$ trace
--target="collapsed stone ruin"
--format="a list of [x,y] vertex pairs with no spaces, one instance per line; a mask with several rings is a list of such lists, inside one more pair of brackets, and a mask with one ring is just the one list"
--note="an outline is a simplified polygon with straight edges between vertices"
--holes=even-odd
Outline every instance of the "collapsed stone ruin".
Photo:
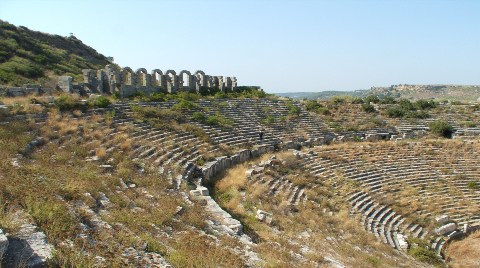
[[167,70],[165,73],[158,69],[154,70],[149,74],[145,68],[140,68],[135,72],[127,66],[118,71],[113,65],[106,65],[104,69],[99,70],[83,69],[83,83],[74,84],[72,76],[59,76],[58,87],[66,92],[89,92],[111,94],[119,93],[121,97],[128,97],[139,93],[146,94],[161,92],[165,93],[188,92],[198,92],[203,88],[214,88],[223,92],[234,91],[237,89],[237,81],[236,77],[227,77],[206,75],[203,71],[199,70],[192,74],[190,71],[182,70],[178,74],[173,70]]

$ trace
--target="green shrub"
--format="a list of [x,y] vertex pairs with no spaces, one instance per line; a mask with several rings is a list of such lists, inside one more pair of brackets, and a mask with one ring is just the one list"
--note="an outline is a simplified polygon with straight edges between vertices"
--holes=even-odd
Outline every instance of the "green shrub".
[[61,111],[83,110],[87,109],[86,108],[86,105],[74,99],[71,95],[65,94],[58,97],[54,99],[54,105]]
[[449,123],[443,120],[437,120],[439,121],[435,121],[428,124],[431,133],[444,137],[449,138],[451,138],[454,129],[453,128]]
[[388,117],[393,118],[400,118],[404,116],[405,115],[405,111],[399,106],[397,105],[393,105],[395,106],[388,107],[386,111]]
[[192,119],[196,121],[201,123],[205,123],[206,121],[206,117],[203,113],[199,112],[194,112],[192,115]]
[[264,124],[269,125],[273,125],[275,121],[275,119],[272,115],[268,115],[263,121]]
[[98,96],[94,101],[94,105],[95,107],[104,108],[108,107],[111,103],[111,102],[107,97],[103,96]]
[[378,97],[374,95],[370,95],[368,96],[363,100],[367,103],[374,103],[376,104],[380,102],[378,101],[380,101]]
[[480,185],[479,183],[474,181],[470,181],[467,186],[468,186],[469,189],[475,190],[480,189]]
[[417,100],[414,104],[415,108],[420,109],[418,110],[423,110],[435,108],[438,105],[432,100],[427,100],[419,99],[421,100]]
[[477,124],[471,121],[467,121],[466,123],[465,121],[465,126],[471,128],[478,126],[477,125]]
[[342,104],[346,102],[346,98],[344,97],[338,96],[334,96],[331,100],[334,105]]
[[394,98],[390,96],[387,96],[379,100],[379,103],[382,104],[395,104],[397,103],[395,99]]
[[406,113],[405,117],[410,118],[414,118],[423,119],[428,118],[431,116],[425,111],[411,111],[407,113]]
[[321,105],[316,101],[312,100],[308,100],[307,102],[306,100],[305,107],[307,111],[314,111],[316,112],[318,108],[322,107],[322,105]]
[[190,101],[183,99],[182,98],[179,102],[174,105],[173,105],[172,109],[177,110],[191,110],[199,107],[198,105]]
[[374,106],[369,103],[366,103],[362,104],[362,110],[368,113],[372,113],[376,111]]
[[437,256],[435,252],[429,249],[429,245],[426,241],[416,238],[410,238],[409,237],[408,242],[410,246],[407,251],[407,253],[415,258],[420,261],[428,263],[434,265],[441,265],[442,263],[438,256]]
[[363,104],[364,102],[364,100],[360,98],[353,98],[351,101],[352,104]]
[[229,119],[219,114],[215,114],[217,115],[211,115],[207,117],[205,122],[207,125],[216,126],[227,127],[231,126],[233,122]]
[[415,107],[414,106],[409,100],[405,99],[401,99],[399,102],[400,107],[403,109],[407,111],[411,110],[415,110]]
[[425,247],[419,246],[413,246],[408,249],[408,254],[412,256],[416,259],[420,261],[435,265],[438,265],[442,263],[440,259],[437,257],[436,253],[430,250]]
[[160,93],[161,92],[157,93],[154,93],[150,94],[150,96],[143,101],[154,102],[160,102],[165,101],[166,98],[164,93]]

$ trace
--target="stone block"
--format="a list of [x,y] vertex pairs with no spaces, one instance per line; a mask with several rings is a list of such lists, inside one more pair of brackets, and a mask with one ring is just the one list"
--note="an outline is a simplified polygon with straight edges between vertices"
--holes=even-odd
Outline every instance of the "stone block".
[[404,250],[405,252],[408,248],[408,242],[406,240],[404,235],[399,233],[397,233],[396,236],[397,240],[399,244],[400,249]]
[[273,219],[272,214],[262,210],[257,210],[256,214],[256,218],[260,221],[264,222],[270,225],[271,223],[272,225]]
[[444,235],[455,230],[456,228],[456,224],[454,223],[449,223],[435,229],[435,233],[439,235]]
[[194,199],[202,199],[204,197],[209,195],[209,192],[207,188],[202,186],[198,186],[197,189],[193,190],[190,191],[190,196]]
[[58,81],[57,86],[63,91],[67,93],[71,93],[72,91],[72,86],[73,78],[69,76],[60,76],[58,79]]
[[448,223],[449,219],[449,216],[447,215],[440,215],[435,217],[435,220],[438,225],[443,225],[447,223]]
[[255,167],[253,173],[254,174],[258,174],[263,172],[264,171],[264,167]]

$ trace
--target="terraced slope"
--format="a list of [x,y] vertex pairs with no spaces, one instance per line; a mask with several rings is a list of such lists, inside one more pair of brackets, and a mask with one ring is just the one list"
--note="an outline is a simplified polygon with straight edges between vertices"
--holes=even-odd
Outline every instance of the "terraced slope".
[[480,225],[480,213],[478,204],[480,199],[478,164],[479,145],[477,141],[466,142],[454,141],[426,141],[422,142],[390,142],[355,144],[345,144],[318,148],[304,156],[306,169],[314,176],[338,185],[351,184],[352,191],[346,196],[351,204],[353,213],[358,214],[361,222],[365,229],[375,234],[379,239],[395,248],[406,249],[403,237],[431,239],[433,248],[440,254],[444,248],[445,241],[458,234],[455,230],[443,233],[444,237],[437,236],[438,231],[433,230],[440,225],[435,218],[446,214],[461,230],[464,225]]
[[[49,260],[56,265],[139,266],[289,266],[343,265],[363,267],[380,266],[423,266],[404,253],[419,250],[433,263],[438,263],[435,254],[423,252],[425,243],[441,254],[450,239],[460,234],[463,224],[478,225],[478,176],[478,141],[443,141],[338,143],[342,134],[330,132],[323,122],[288,101],[236,99],[230,100],[169,101],[154,103],[117,103],[107,108],[59,113],[56,109],[48,108],[48,115],[7,117],[0,127],[1,156],[0,189],[0,225],[11,243],[3,261],[6,266],[19,263],[17,249],[26,243],[39,246],[33,250],[41,263]],[[240,164],[264,151],[314,146],[334,141],[333,144],[268,156],[245,165]],[[439,233],[436,228],[455,221],[457,229]],[[446,214],[451,217],[440,225],[434,217]],[[258,129],[264,132],[264,140],[259,140]],[[60,253],[52,256],[52,248]]]

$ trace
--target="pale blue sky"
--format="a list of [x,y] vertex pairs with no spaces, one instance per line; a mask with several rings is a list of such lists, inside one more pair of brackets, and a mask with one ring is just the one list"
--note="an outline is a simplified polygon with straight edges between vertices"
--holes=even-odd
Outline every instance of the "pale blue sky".
[[116,63],[133,68],[145,67],[149,71],[156,68],[194,71],[200,69],[211,75],[236,76],[240,85],[260,85],[268,92],[281,92],[364,89],[373,86],[387,86],[400,83],[415,84],[480,84],[480,1],[395,1],[391,0],[377,1],[272,1],[265,0],[255,1],[214,1],[128,1],[58,0],[44,1],[0,0],[0,19],[35,30],[66,36],[71,33],[106,56],[113,56]]

